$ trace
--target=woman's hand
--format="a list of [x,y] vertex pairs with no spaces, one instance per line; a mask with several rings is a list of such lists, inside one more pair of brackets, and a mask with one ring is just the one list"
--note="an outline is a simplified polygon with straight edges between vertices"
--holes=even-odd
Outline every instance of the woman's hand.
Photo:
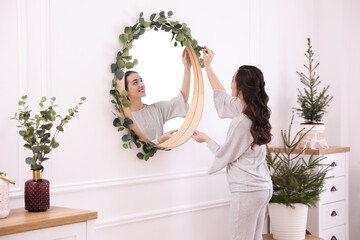
[[164,134],[158,138],[158,142],[159,144],[164,142],[170,138],[171,138],[173,134],[177,132],[179,130],[174,130],[170,131]]
[[182,60],[185,68],[189,68],[191,67],[191,63],[189,53],[188,54],[186,47],[183,51],[182,56]]
[[206,67],[210,66],[214,57],[214,52],[206,46],[204,46],[203,52],[204,66]]
[[194,140],[200,143],[207,142],[207,144],[210,140],[211,142],[211,138],[206,135],[205,133],[195,130],[194,131],[194,132],[192,136],[193,139],[196,139]]

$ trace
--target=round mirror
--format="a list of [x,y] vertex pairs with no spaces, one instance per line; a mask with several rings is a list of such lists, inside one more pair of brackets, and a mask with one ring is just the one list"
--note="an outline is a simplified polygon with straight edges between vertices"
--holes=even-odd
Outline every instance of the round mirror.
[[[155,154],[158,149],[174,148],[184,143],[191,137],[199,122],[202,114],[204,99],[203,81],[200,60],[202,64],[201,52],[203,47],[199,46],[197,40],[192,38],[191,31],[187,24],[172,19],[173,11],[163,12],[157,13],[152,13],[148,21],[141,12],[138,21],[132,26],[124,27],[124,33],[120,34],[119,39],[123,44],[122,50],[117,53],[116,62],[111,65],[111,70],[114,76],[110,93],[114,98],[112,102],[117,110],[113,124],[120,132],[127,128],[126,134],[122,136],[124,149],[131,148],[131,142],[135,144],[137,148],[142,148],[143,152],[137,154],[137,158],[147,160]],[[163,134],[175,130],[172,134]]]

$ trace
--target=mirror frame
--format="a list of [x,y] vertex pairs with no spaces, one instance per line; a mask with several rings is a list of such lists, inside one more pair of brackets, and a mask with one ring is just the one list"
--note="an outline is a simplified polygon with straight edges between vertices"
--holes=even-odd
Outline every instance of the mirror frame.
[[[158,150],[169,150],[183,144],[192,136],[193,132],[199,124],[202,114],[204,102],[204,87],[202,73],[201,69],[204,65],[201,55],[203,47],[198,44],[197,40],[192,38],[191,31],[187,24],[172,19],[173,12],[168,10],[167,16],[163,10],[159,13],[152,13],[148,21],[145,20],[141,11],[138,21],[132,26],[126,26],[123,33],[119,35],[119,40],[123,43],[122,49],[116,54],[116,62],[111,64],[111,71],[114,75],[110,92],[114,99],[110,101],[114,104],[116,112],[112,112],[115,116],[113,122],[113,126],[117,128],[118,132],[127,131],[122,137],[123,144],[123,148],[128,149],[133,147],[132,142],[140,151],[136,156],[140,159],[147,161],[151,157],[153,157]],[[134,41],[140,37],[149,28],[157,31],[161,30],[172,33],[172,42],[174,39],[174,46],[185,46],[189,54],[194,76],[194,85],[193,96],[190,107],[184,121],[178,131],[168,140],[160,144],[156,145],[147,138],[136,124],[129,108],[131,103],[127,96],[127,92],[125,89],[124,73],[126,69],[131,69],[139,63],[137,59],[132,60],[132,56],[128,52],[133,46]]]
[[[140,140],[146,142],[159,148],[174,148],[179,146],[185,143],[192,135],[194,131],[197,127],[200,121],[202,114],[204,102],[204,86],[202,73],[200,63],[196,54],[192,47],[185,47],[189,54],[193,72],[194,79],[193,84],[194,88],[193,92],[193,96],[190,107],[184,121],[178,131],[170,138],[164,142],[160,144],[155,145],[152,141],[145,136],[136,123],[132,115],[129,107],[124,107],[124,116],[132,120],[134,123],[129,125],[130,129],[133,130]],[[125,90],[125,74],[121,80],[117,79],[117,89],[120,93]]]

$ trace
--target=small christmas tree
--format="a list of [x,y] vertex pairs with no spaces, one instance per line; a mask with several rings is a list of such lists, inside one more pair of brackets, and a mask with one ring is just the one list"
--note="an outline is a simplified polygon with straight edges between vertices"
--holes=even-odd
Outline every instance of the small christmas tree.
[[318,94],[318,90],[316,88],[321,82],[316,74],[315,69],[319,66],[319,62],[313,68],[313,56],[314,54],[312,50],[311,42],[310,38],[307,38],[308,42],[308,49],[305,55],[308,60],[308,66],[304,65],[304,66],[309,72],[308,76],[301,72],[302,73],[296,72],[300,77],[300,81],[306,86],[303,90],[303,92],[298,88],[299,95],[297,101],[300,105],[300,108],[295,108],[298,112],[299,116],[305,119],[305,123],[312,124],[319,123],[324,115],[326,107],[329,106],[329,102],[333,99],[333,96],[330,96],[327,92],[330,86],[329,85],[325,88]]

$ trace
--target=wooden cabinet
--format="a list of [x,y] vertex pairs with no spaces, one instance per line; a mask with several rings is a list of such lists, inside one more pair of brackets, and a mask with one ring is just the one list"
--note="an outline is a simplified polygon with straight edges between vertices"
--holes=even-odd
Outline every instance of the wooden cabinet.
[[[349,240],[349,179],[349,155],[350,147],[330,147],[330,149],[324,149],[318,150],[306,149],[305,154],[309,156],[313,154],[327,157],[321,162],[330,166],[331,170],[326,174],[331,178],[325,179],[325,191],[320,196],[320,200],[317,204],[317,208],[309,208],[307,226],[307,228],[311,234],[318,236],[326,240]],[[280,151],[280,148],[271,148],[270,151]]]
[[8,217],[4,219],[0,219],[0,240],[56,240],[93,240],[94,221],[97,217],[97,212],[82,210],[57,207],[51,207],[50,209],[44,212],[28,212],[23,209],[13,209]]

